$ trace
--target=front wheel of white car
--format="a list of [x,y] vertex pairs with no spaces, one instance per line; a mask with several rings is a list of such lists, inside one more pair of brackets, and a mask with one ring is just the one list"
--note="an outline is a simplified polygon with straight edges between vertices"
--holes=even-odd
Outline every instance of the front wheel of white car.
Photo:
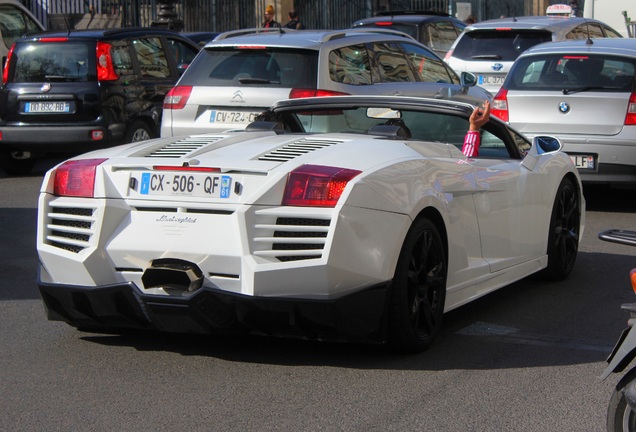
[[447,260],[443,241],[436,226],[428,218],[417,218],[411,227],[401,250],[391,288],[389,327],[389,343],[400,351],[413,353],[425,350],[440,331],[444,310],[447,274]]
[[548,260],[548,266],[541,274],[545,279],[557,281],[565,279],[572,272],[576,259],[578,250],[580,230],[580,200],[578,190],[570,179],[564,177],[557,191],[551,216],[547,250]]

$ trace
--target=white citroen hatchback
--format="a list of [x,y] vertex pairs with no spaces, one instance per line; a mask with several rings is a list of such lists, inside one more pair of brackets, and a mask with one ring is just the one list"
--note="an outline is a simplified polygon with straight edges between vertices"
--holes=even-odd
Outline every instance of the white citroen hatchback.
[[223,33],[205,46],[164,100],[161,136],[172,136],[232,129],[243,129],[260,113],[279,100],[313,96],[340,95],[359,95],[416,96],[455,100],[477,105],[493,96],[475,84],[475,76],[466,72],[460,77],[432,50],[406,34],[398,31],[360,28],[341,30],[302,31],[279,29],[252,29]]

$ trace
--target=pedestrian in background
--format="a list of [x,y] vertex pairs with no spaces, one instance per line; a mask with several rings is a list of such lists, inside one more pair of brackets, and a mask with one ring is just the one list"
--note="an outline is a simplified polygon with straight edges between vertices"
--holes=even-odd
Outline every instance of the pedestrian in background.
[[476,17],[472,15],[471,15],[467,17],[464,22],[469,25],[476,23],[477,21]]
[[287,28],[301,30],[305,29],[305,26],[300,22],[298,14],[293,8],[292,10],[290,10],[288,14],[289,18],[289,22],[283,27]]
[[275,22],[274,15],[275,13],[274,8],[271,4],[266,7],[265,14],[265,20],[263,23],[262,27],[267,28],[281,28],[281,26],[276,20]]

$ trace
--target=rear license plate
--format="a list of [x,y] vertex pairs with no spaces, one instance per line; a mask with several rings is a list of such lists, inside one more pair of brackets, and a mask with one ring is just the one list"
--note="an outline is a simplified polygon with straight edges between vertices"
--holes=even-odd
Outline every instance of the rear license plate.
[[54,102],[49,101],[45,102],[26,102],[24,110],[25,113],[69,113],[71,104],[68,102],[60,102],[56,101]]
[[223,111],[213,110],[210,114],[210,123],[220,123],[243,124],[247,124],[253,122],[255,118],[260,112],[234,111]]
[[576,168],[586,170],[595,170],[595,160],[594,156],[590,155],[569,155]]
[[502,85],[505,79],[506,75],[504,74],[486,74],[482,75],[478,75],[478,84],[481,85]]
[[196,173],[197,174],[183,173],[157,173],[145,172],[141,174],[140,189],[140,194],[144,195],[167,196],[185,196],[215,198],[229,198],[231,194],[232,177],[225,175],[216,175]]

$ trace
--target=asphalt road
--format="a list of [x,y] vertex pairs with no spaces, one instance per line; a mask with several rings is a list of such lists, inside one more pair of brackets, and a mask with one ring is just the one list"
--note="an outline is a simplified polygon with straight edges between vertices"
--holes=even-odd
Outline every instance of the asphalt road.
[[589,188],[587,224],[574,274],[561,284],[524,280],[446,315],[443,333],[428,352],[409,356],[396,355],[380,347],[321,343],[251,337],[235,339],[157,334],[104,335],[81,332],[59,322],[47,322],[36,286],[37,259],[35,244],[37,194],[48,160],[31,176],[12,179],[0,172],[0,421],[1,431],[420,431],[603,431],[609,395],[619,376],[600,381],[606,358],[628,317],[620,309],[621,303],[636,301],[629,287],[628,271],[636,265],[636,248],[602,242],[595,237],[600,230],[613,227],[636,228],[636,194],[632,192]]

